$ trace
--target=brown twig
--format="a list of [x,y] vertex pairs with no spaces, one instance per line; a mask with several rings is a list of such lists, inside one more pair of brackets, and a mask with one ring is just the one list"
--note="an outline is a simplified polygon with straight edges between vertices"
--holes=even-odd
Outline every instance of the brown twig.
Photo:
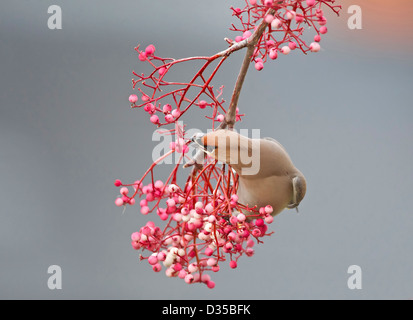
[[[251,59],[254,53],[255,47],[268,25],[264,18],[259,26],[251,36],[243,41],[243,47],[246,46],[247,50],[239,73],[237,79],[232,95],[230,105],[225,117],[218,129],[223,129],[228,128],[232,130],[235,124],[236,120],[236,110],[238,103],[239,98],[246,75],[251,62]],[[273,15],[276,11],[273,9],[269,9],[266,15],[270,14]]]

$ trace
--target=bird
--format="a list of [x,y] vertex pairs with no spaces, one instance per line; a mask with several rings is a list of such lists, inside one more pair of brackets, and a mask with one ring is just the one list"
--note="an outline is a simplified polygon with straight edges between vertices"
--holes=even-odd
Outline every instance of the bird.
[[278,214],[286,208],[291,209],[295,208],[298,212],[298,206],[303,199],[306,193],[307,185],[306,180],[302,172],[295,167],[285,148],[276,140],[272,138],[252,139],[242,135],[233,130],[227,129],[219,129],[206,134],[200,133],[195,134],[191,139],[200,149],[196,156],[199,162],[201,152],[207,153],[215,159],[221,162],[228,164],[239,176],[239,183],[237,192],[238,202],[251,208],[255,206],[258,208],[270,205],[273,209],[271,215],[274,216]]

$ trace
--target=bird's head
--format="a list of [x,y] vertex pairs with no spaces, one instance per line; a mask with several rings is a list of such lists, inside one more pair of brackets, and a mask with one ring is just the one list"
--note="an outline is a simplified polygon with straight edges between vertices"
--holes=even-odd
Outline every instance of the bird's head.
[[[217,160],[229,164],[239,173],[243,170],[246,174],[255,174],[259,168],[260,145],[257,139],[256,143],[252,140],[232,130],[219,129],[206,134],[198,133],[192,137],[192,141],[203,151]],[[252,172],[248,173],[248,170]]]
[[215,148],[216,148],[215,144],[211,143],[211,140],[209,146],[207,142],[208,142],[207,135],[203,133],[195,133],[191,139],[193,143],[195,143],[197,147],[206,153],[212,156],[214,156]]

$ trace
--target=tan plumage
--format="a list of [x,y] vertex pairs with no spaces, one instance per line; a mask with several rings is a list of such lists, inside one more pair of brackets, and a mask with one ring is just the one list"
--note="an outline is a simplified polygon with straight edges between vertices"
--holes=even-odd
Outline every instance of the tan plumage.
[[257,139],[251,139],[230,130],[225,130],[221,129],[204,135],[199,135],[193,140],[202,146],[216,159],[230,165],[239,174],[239,186],[238,191],[239,203],[246,205],[250,207],[256,206],[261,207],[268,205],[273,207],[273,216],[279,213],[285,208],[296,208],[300,203],[304,197],[306,192],[306,181],[304,176],[293,164],[288,154],[282,145],[277,141],[271,138]]

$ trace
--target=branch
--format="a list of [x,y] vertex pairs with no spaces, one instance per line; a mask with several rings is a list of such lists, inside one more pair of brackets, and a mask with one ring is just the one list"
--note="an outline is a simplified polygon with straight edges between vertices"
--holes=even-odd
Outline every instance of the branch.
[[[259,26],[251,36],[243,41],[242,42],[246,41],[247,50],[239,73],[237,79],[233,92],[229,108],[227,112],[224,120],[221,124],[218,129],[224,129],[228,126],[232,130],[235,124],[236,120],[236,110],[238,103],[239,98],[246,75],[253,55],[257,44],[268,25],[264,18]],[[267,15],[269,14],[274,15],[275,11],[274,9],[269,9],[266,14]]]

